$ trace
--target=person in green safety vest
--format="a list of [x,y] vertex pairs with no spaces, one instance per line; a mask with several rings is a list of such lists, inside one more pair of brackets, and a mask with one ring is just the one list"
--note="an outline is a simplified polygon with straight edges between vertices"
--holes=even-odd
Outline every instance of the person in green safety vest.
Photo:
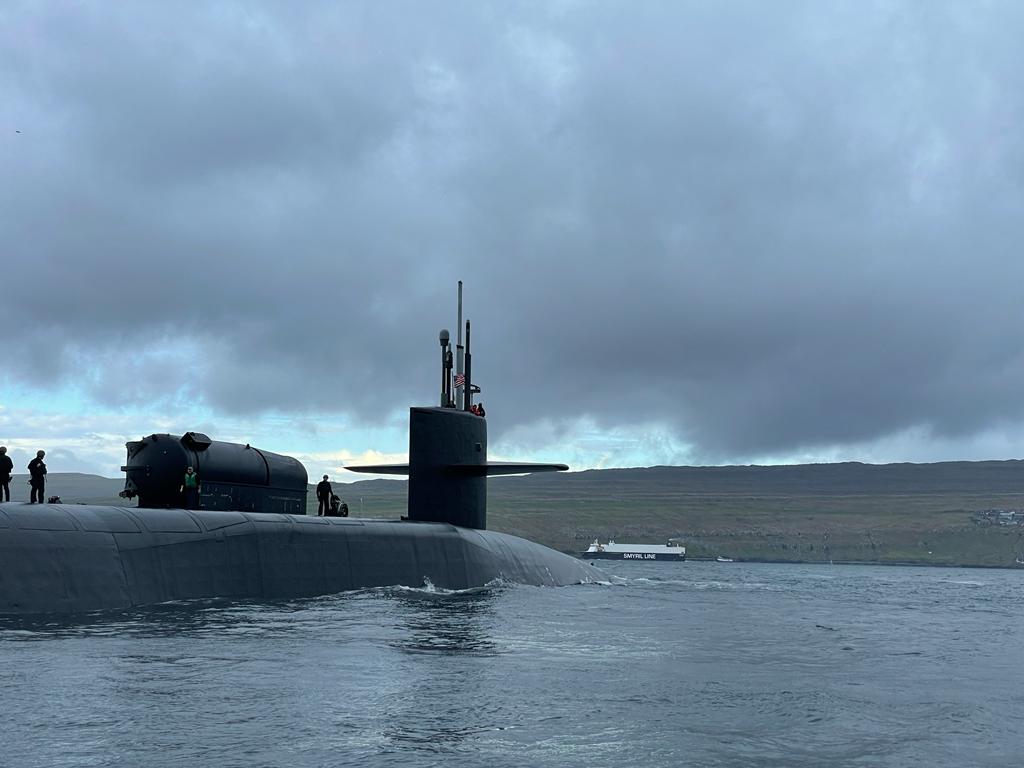
[[200,483],[198,476],[194,471],[192,466],[188,466],[182,484],[179,490],[184,496],[184,505],[186,509],[193,509],[198,508],[199,504]]

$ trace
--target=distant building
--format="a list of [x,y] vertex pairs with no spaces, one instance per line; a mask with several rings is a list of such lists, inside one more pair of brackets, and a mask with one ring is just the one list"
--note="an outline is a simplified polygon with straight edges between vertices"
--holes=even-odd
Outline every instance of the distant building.
[[972,521],[978,525],[998,525],[1003,526],[1020,525],[1024,525],[1024,510],[1014,509],[1016,510],[991,509],[977,511],[972,514]]

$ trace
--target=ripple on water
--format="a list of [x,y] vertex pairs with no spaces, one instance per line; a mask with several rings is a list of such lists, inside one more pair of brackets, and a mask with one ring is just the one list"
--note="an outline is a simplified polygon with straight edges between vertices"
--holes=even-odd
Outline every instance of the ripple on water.
[[1007,723],[1024,721],[1024,696],[1012,663],[1016,640],[1024,634],[1023,578],[1017,572],[974,574],[946,570],[683,563],[671,569],[639,564],[609,569],[609,584],[556,589],[497,584],[470,591],[387,588],[273,603],[201,601],[70,620],[0,620],[0,689],[4,690],[3,760],[12,765],[84,766],[111,765],[359,765],[620,766],[625,760],[650,765],[1015,765],[1020,741]]

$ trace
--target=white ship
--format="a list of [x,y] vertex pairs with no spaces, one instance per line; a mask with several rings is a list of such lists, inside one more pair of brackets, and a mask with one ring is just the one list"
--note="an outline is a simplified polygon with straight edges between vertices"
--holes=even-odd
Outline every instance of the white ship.
[[620,544],[610,540],[606,544],[602,544],[596,539],[581,556],[586,559],[643,560],[663,560],[684,561],[686,557],[686,547],[670,540],[667,544],[662,545],[652,544]]

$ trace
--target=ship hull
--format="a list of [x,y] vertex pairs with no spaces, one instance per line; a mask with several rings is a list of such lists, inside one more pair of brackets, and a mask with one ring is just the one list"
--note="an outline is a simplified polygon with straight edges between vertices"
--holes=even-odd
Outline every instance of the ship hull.
[[670,561],[680,562],[686,560],[685,554],[665,553],[619,552],[606,552],[584,552],[581,557],[585,559],[614,560]]
[[432,522],[390,521],[222,511],[196,511],[77,505],[37,505],[0,503],[0,615],[90,612],[201,598],[258,599],[292,599],[381,586],[433,587],[456,590],[485,586],[498,581],[556,586],[605,580],[592,564],[511,535]]

